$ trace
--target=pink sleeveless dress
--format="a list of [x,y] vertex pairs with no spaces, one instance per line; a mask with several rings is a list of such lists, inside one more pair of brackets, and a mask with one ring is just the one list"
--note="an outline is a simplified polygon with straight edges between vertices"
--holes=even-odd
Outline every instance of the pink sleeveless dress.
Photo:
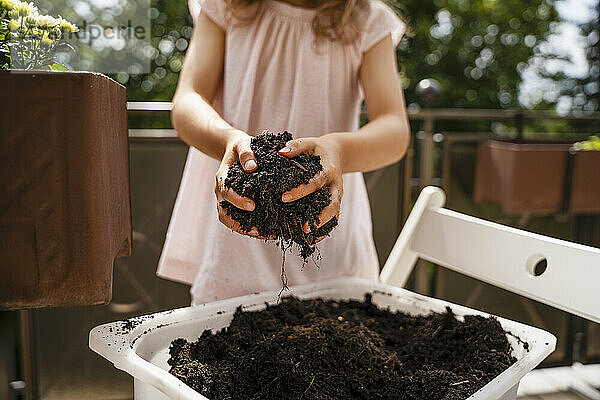
[[[272,0],[266,0],[256,19],[246,24],[238,24],[228,16],[222,0],[190,0],[190,10],[194,16],[204,13],[227,33],[223,81],[213,102],[215,109],[233,126],[255,136],[263,130],[292,132],[295,137],[319,136],[330,132],[355,131],[359,128],[359,113],[363,97],[358,79],[363,53],[389,34],[396,45],[404,32],[404,25],[391,10],[378,1],[374,0],[362,19],[365,24],[355,44],[347,45],[327,41],[315,46],[311,23],[315,11]],[[234,233],[218,221],[214,191],[215,175],[219,162],[190,147],[182,179],[157,272],[158,276],[190,284],[193,304],[197,304],[261,291],[281,289],[280,271],[282,254],[274,242],[266,242]],[[379,266],[373,240],[369,202],[362,173],[350,173],[343,176],[344,191],[338,227],[317,246],[322,260],[304,265],[295,248],[286,257],[286,272],[290,286],[340,277],[353,276],[378,280]]]

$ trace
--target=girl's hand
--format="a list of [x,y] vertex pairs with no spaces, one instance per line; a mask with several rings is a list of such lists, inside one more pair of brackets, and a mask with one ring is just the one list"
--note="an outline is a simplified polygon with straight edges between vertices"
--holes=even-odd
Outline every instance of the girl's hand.
[[243,231],[238,222],[232,219],[221,206],[220,202],[224,200],[230,203],[236,207],[248,211],[253,211],[255,207],[254,200],[236,193],[233,189],[225,187],[225,182],[230,166],[239,160],[240,163],[246,172],[254,172],[258,167],[256,160],[250,146],[251,136],[238,130],[227,142],[226,149],[216,175],[215,193],[217,200],[217,209],[220,222],[232,230],[242,234],[259,238],[259,232],[255,226],[248,232]]
[[[279,151],[280,155],[291,158],[303,153],[319,155],[321,159],[323,170],[310,179],[308,183],[300,185],[282,194],[282,202],[292,202],[318,190],[324,186],[328,187],[331,197],[331,203],[323,209],[318,218],[318,227],[321,227],[332,219],[339,216],[341,201],[343,194],[343,185],[340,150],[338,144],[334,138],[329,135],[318,137],[297,139],[287,142],[285,147]],[[307,233],[311,232],[307,221],[302,228]]]

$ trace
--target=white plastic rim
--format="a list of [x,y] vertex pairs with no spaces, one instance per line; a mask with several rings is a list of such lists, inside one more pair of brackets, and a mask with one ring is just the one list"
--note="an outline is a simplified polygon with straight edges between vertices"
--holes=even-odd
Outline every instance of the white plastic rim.
[[[259,310],[265,308],[265,302],[276,304],[278,291],[272,291],[153,314],[132,319],[138,324],[132,329],[124,331],[122,320],[94,327],[90,332],[89,341],[90,348],[113,363],[115,367],[129,373],[136,381],[136,399],[158,398],[163,396],[152,397],[151,393],[163,393],[167,398],[193,400],[207,399],[186,385],[168,372],[168,348],[172,340],[182,337],[188,340],[196,340],[206,328],[215,331],[228,326],[237,307],[241,305],[244,310]],[[373,303],[381,307],[405,312],[415,315],[424,315],[434,312],[444,312],[448,305],[457,317],[468,315],[491,316],[486,313],[444,301],[420,295],[397,287],[358,278],[344,278],[291,288],[289,293],[301,298],[318,298],[341,300],[363,300],[366,293],[373,294]],[[556,338],[546,331],[513,321],[497,317],[503,328],[510,333],[507,337],[513,348],[513,354],[517,361],[477,392],[470,396],[468,400],[516,399],[516,388],[521,378],[533,369],[555,349]],[[529,351],[523,348],[522,341],[529,344]]]

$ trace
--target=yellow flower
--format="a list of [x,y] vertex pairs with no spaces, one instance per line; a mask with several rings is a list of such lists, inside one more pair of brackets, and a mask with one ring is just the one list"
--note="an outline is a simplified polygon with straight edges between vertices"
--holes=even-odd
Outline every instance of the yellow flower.
[[42,45],[49,47],[52,45],[53,41],[49,36],[48,32],[44,32],[44,33],[41,40]]
[[37,12],[37,8],[33,3],[29,3],[16,0],[14,6],[14,10],[18,12],[20,16],[26,16],[33,13]]
[[28,26],[34,27],[37,26],[37,14],[30,14],[25,18],[25,22],[26,22]]
[[18,11],[14,10],[10,10],[12,11],[9,11],[8,15],[10,19],[17,19],[19,18],[19,14]]
[[20,23],[16,20],[12,19],[14,20],[10,20],[9,24],[8,22],[8,27],[11,32],[13,32],[17,31],[20,27]]
[[59,27],[64,34],[69,33],[74,33],[79,31],[78,27],[74,24],[73,24],[61,17],[59,19]]
[[16,3],[12,0],[0,0],[0,9],[8,10],[12,10],[14,8],[15,4]]
[[51,29],[46,31],[48,35],[48,36],[51,40],[55,40],[60,38],[62,33],[60,29],[61,28],[55,27]]
[[59,24],[59,20],[58,20],[53,17],[49,15],[38,15],[36,18],[37,26],[41,29],[45,30],[49,30],[55,27]]
[[575,149],[579,151],[582,150],[600,150],[600,138],[594,135],[589,137],[589,140],[585,141],[578,142],[573,145]]

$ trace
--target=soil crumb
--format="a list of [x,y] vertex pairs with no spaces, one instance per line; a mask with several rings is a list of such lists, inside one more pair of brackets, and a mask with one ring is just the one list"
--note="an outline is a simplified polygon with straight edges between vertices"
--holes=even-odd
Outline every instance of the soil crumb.
[[176,338],[170,346],[169,372],[209,399],[364,399],[463,400],[481,388],[516,361],[505,333],[496,319],[477,316],[466,316],[463,321],[457,320],[449,307],[445,313],[436,313],[426,316],[416,316],[380,309],[372,303],[370,294],[363,301],[325,301],[321,299],[301,300],[287,296],[278,304],[257,312],[244,312],[238,309],[229,327],[214,334],[207,329],[195,343]]
[[[290,159],[278,154],[288,141],[292,140],[292,134],[286,131],[282,133],[273,133],[265,132],[251,139],[251,147],[257,159],[258,169],[251,173],[245,172],[239,161],[230,167],[225,185],[242,195],[252,198],[255,203],[255,209],[251,212],[240,209],[225,201],[221,201],[221,206],[235,221],[239,222],[243,231],[248,232],[255,225],[262,237],[278,240],[284,252],[293,242],[300,247],[300,256],[306,261],[315,251],[315,242],[317,238],[328,235],[337,224],[336,218],[317,229],[318,215],[331,201],[328,188],[324,187],[313,193],[291,203],[285,203],[280,199],[283,193],[307,182],[323,169],[318,155],[302,154]],[[311,233],[305,233],[302,228],[305,222],[309,223]]]

